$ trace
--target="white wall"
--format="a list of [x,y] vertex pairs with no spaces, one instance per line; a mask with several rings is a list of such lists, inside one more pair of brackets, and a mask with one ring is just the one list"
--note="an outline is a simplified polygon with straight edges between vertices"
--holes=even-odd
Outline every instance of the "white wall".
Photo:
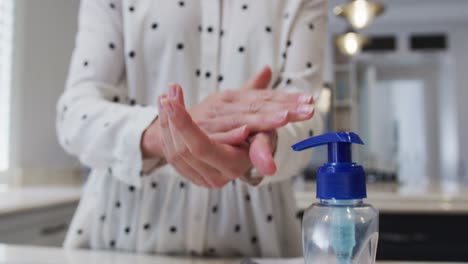
[[[458,147],[460,160],[457,165],[457,176],[462,178],[468,182],[468,106],[467,99],[468,101],[468,45],[467,47],[468,39],[468,29],[466,24],[458,28],[451,33],[451,43],[454,56],[453,67],[456,76],[455,83],[455,93],[457,117],[457,123],[454,125],[458,126],[458,135],[456,135],[459,139],[459,145]],[[453,136],[449,134],[444,136],[449,138]]]
[[79,1],[68,1],[46,0],[37,1],[21,0],[16,0],[15,36],[13,66],[14,70],[12,98],[12,142],[11,147],[12,167],[26,174],[34,175],[33,171],[44,174],[54,173],[78,166],[76,160],[65,153],[57,143],[55,128],[55,107],[57,99],[63,91],[76,31]]

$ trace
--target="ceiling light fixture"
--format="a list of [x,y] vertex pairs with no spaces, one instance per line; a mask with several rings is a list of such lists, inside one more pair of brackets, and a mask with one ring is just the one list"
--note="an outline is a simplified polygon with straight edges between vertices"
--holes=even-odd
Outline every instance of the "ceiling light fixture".
[[336,42],[337,46],[341,53],[348,56],[352,56],[357,54],[361,51],[363,46],[368,42],[367,38],[353,31],[347,31],[347,32],[341,35],[336,38]]
[[352,0],[351,2],[341,5],[335,7],[333,11],[334,11],[335,15],[340,16],[346,18],[351,25],[356,29],[361,29],[365,27],[371,23],[374,19],[374,18],[383,13],[384,10],[384,6],[378,3],[367,0]]

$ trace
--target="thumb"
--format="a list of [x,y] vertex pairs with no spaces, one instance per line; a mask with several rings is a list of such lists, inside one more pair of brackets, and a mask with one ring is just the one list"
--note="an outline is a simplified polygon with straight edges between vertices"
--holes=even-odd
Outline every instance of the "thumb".
[[257,170],[260,174],[269,176],[274,174],[277,169],[273,156],[273,152],[271,138],[265,133],[257,133],[254,137],[250,145],[249,152],[249,156],[251,160],[252,164]]
[[271,79],[272,74],[271,69],[269,66],[265,66],[262,70],[250,79],[242,88],[243,89],[251,90],[260,89],[266,89]]

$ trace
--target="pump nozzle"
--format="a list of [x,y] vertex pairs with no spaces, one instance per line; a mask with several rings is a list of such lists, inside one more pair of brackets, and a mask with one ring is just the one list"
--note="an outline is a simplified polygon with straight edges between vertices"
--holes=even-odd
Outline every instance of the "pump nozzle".
[[352,132],[334,132],[324,134],[306,139],[293,145],[292,149],[296,151],[300,151],[305,149],[323,145],[328,145],[328,162],[319,168],[317,174],[317,198],[322,199],[361,199],[366,197],[365,174],[362,166],[352,162],[351,144],[364,144],[358,135]]
[[306,139],[293,145],[292,150],[299,151],[310,148],[323,145],[328,145],[328,163],[345,162],[352,162],[351,157],[351,143],[360,144],[364,144],[358,135],[352,132],[337,132],[335,133],[329,133]]

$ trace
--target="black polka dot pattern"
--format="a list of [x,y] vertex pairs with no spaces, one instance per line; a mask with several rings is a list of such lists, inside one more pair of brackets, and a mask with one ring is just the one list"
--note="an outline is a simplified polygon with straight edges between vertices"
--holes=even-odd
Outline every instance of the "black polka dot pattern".
[[206,78],[210,78],[211,77],[211,73],[210,72],[206,72],[205,75]]
[[256,236],[252,236],[251,238],[251,242],[252,244],[256,244],[257,242],[257,237]]
[[286,81],[287,86],[288,85],[291,84],[292,81],[290,81],[292,80],[288,78]]
[[116,244],[115,240],[111,240],[109,243],[110,247],[113,248],[115,247],[115,242]]
[[202,32],[202,26],[200,24],[198,27],[198,31],[201,32]]
[[154,30],[158,28],[158,25],[155,21],[153,24],[152,22],[151,29],[153,29]]
[[270,26],[266,26],[265,29],[266,32],[271,33],[271,31],[272,31]]
[[248,194],[245,195],[245,200],[248,201],[252,200],[251,199],[250,195]]
[[169,230],[172,234],[173,232],[173,234],[177,232],[177,228],[175,226],[171,226]]
[[315,28],[313,23],[310,23],[308,26],[310,30],[313,30]]
[[106,217],[106,215],[101,215],[100,217],[100,221],[103,222],[105,221]]
[[184,7],[185,6],[185,2],[183,1],[179,1],[179,5],[180,7]]
[[247,4],[243,4],[245,5],[242,5],[242,10],[244,10],[244,11],[248,9],[248,5]]
[[213,31],[213,27],[209,26],[207,29],[208,34],[209,33],[212,33]]
[[286,59],[287,57],[287,53],[285,52],[284,51],[282,55],[283,59]]
[[218,82],[222,82],[223,81],[223,77],[224,76],[220,75],[218,77]]
[[180,181],[179,186],[181,189],[185,188],[185,183],[184,182],[181,182]]
[[289,47],[290,47],[292,43],[291,40],[287,40],[286,46]]
[[198,77],[199,77],[201,72],[200,69],[198,69],[195,71],[195,75]]
[[136,105],[136,100],[135,99],[131,99],[129,102],[130,105],[132,106]]
[[296,218],[300,220],[302,219],[303,215],[303,213],[302,212],[298,212],[296,215]]
[[83,64],[84,67],[86,67],[90,64],[89,63],[88,61],[84,61]]
[[179,50],[183,50],[184,48],[184,44],[182,43],[178,43],[177,46],[178,51]]
[[150,224],[149,223],[145,223],[143,227],[144,230],[149,230],[150,228]]
[[238,49],[239,52],[242,53],[244,52],[244,47],[242,46],[241,45]]
[[116,95],[116,97],[115,95],[112,99],[112,101],[116,103],[120,101],[120,97]]
[[119,202],[118,200],[115,204],[116,209],[117,208],[120,208],[121,206],[120,200]]
[[128,188],[130,192],[134,192],[135,191],[135,187],[131,185],[131,186],[128,187]]
[[311,129],[308,131],[309,137],[312,137],[314,135],[314,131]]
[[115,9],[115,4],[111,2],[109,5],[109,6],[111,9]]
[[213,248],[209,248],[208,251],[209,254],[214,254],[215,253],[215,249]]
[[135,52],[134,51],[130,51],[128,55],[130,58],[134,58],[135,56]]
[[220,36],[221,38],[224,34],[224,30],[220,30]]
[[142,169],[139,173],[140,177],[143,177],[144,176],[144,172]]
[[78,235],[80,235],[84,232],[83,231],[82,229],[78,229],[77,232]]
[[86,120],[87,119],[87,115],[85,114],[83,115],[82,116],[82,120]]
[[110,41],[109,45],[108,45],[111,50],[114,50],[115,48],[115,44],[111,42]]
[[124,231],[127,235],[128,234],[130,233],[130,227],[127,226]]
[[214,214],[218,212],[218,208],[216,205],[212,207],[212,213],[214,213]]
[[312,68],[312,63],[311,62],[307,62],[306,65],[307,68]]
[[158,185],[157,182],[152,182],[151,185],[152,188],[155,189],[156,189]]
[[129,9],[130,12],[134,12],[135,10],[136,9],[132,6],[130,6]]
[[241,228],[241,227],[238,223],[236,226],[235,224],[234,230],[236,233],[240,232]]
[[268,214],[266,220],[267,218],[267,222],[272,222],[273,218],[274,217],[270,214]]

